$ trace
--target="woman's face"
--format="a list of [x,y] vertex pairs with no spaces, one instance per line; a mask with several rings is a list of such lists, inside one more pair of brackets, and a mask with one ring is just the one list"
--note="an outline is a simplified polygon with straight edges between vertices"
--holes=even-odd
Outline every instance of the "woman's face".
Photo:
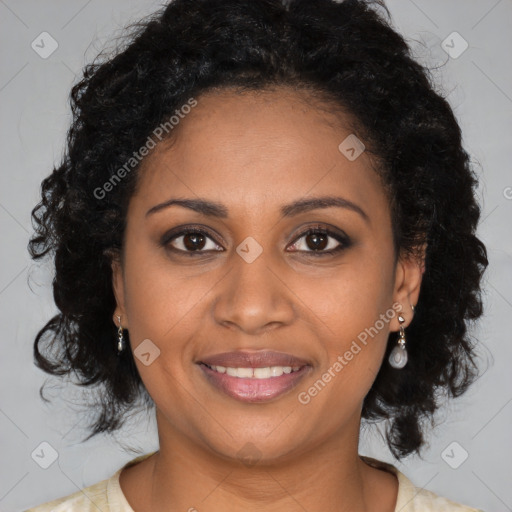
[[[382,363],[389,332],[399,330],[395,303],[402,304],[408,326],[419,291],[422,270],[412,262],[394,260],[390,212],[385,193],[366,153],[351,138],[340,145],[351,133],[340,118],[316,108],[307,98],[285,89],[272,92],[236,94],[228,91],[204,94],[174,130],[177,137],[171,147],[157,146],[144,162],[137,191],[131,200],[127,217],[123,269],[114,263],[114,286],[123,327],[128,328],[139,374],[156,405],[160,440],[183,438],[224,457],[277,460],[296,455],[335,438],[357,440],[362,403]],[[237,360],[211,359],[214,355],[237,351],[257,355],[269,351],[287,354],[298,360],[263,358]],[[205,361],[226,367],[259,367],[257,378],[248,370],[215,371],[204,366]],[[338,205],[327,202],[309,207],[307,202],[327,197],[338,201]],[[165,203],[177,199],[190,201],[189,206]],[[302,368],[289,373],[283,365]],[[201,201],[215,204],[197,208]],[[304,235],[309,227],[317,231]]]

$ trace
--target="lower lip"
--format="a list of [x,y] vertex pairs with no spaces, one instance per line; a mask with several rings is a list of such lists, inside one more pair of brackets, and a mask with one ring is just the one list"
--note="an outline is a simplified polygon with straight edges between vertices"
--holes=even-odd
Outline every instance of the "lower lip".
[[231,376],[224,373],[222,374],[210,368],[201,362],[199,366],[210,383],[217,388],[233,398],[246,402],[259,402],[268,401],[282,395],[295,387],[298,383],[309,371],[311,367],[307,365],[295,372],[285,373],[278,377],[273,377],[265,379],[247,378],[240,378]]

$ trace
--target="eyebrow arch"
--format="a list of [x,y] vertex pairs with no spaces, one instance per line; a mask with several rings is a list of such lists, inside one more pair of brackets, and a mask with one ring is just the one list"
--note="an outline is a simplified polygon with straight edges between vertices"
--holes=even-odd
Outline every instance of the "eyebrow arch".
[[[353,202],[341,197],[331,196],[321,196],[323,197],[306,198],[295,201],[280,208],[281,218],[291,217],[311,210],[335,207],[345,208],[358,213],[367,223],[371,223],[369,217],[363,209]],[[171,206],[175,205],[190,209],[206,216],[224,218],[228,218],[228,210],[223,204],[203,199],[171,199],[151,207],[146,213],[146,217]]]

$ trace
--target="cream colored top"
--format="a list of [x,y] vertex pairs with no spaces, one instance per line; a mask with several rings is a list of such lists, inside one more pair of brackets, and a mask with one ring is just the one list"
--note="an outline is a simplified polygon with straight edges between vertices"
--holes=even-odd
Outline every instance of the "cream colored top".
[[[123,493],[119,483],[119,476],[123,468],[136,464],[156,452],[152,452],[136,458],[130,461],[109,478],[69,495],[29,509],[24,512],[134,512]],[[415,487],[407,477],[392,465],[366,456],[360,456],[363,460],[372,466],[386,470],[396,475],[399,483],[397,501],[394,512],[484,512],[481,510],[456,503],[446,498],[441,497],[425,489]]]

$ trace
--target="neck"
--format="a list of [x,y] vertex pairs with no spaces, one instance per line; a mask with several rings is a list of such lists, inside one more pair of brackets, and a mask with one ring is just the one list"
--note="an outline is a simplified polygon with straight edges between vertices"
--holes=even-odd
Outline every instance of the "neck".
[[[241,462],[216,453],[212,450],[199,445],[181,432],[159,428],[160,450],[137,467],[147,462],[144,472],[140,467],[136,493],[125,492],[129,501],[137,512],[153,511],[184,510],[192,512],[207,510],[228,510],[232,511],[255,510],[262,512],[303,511],[364,512],[372,510],[392,512],[396,503],[397,477],[366,465],[358,455],[359,422],[343,432],[338,432],[306,452],[290,454],[278,458]],[[125,479],[125,486],[134,489]]]

